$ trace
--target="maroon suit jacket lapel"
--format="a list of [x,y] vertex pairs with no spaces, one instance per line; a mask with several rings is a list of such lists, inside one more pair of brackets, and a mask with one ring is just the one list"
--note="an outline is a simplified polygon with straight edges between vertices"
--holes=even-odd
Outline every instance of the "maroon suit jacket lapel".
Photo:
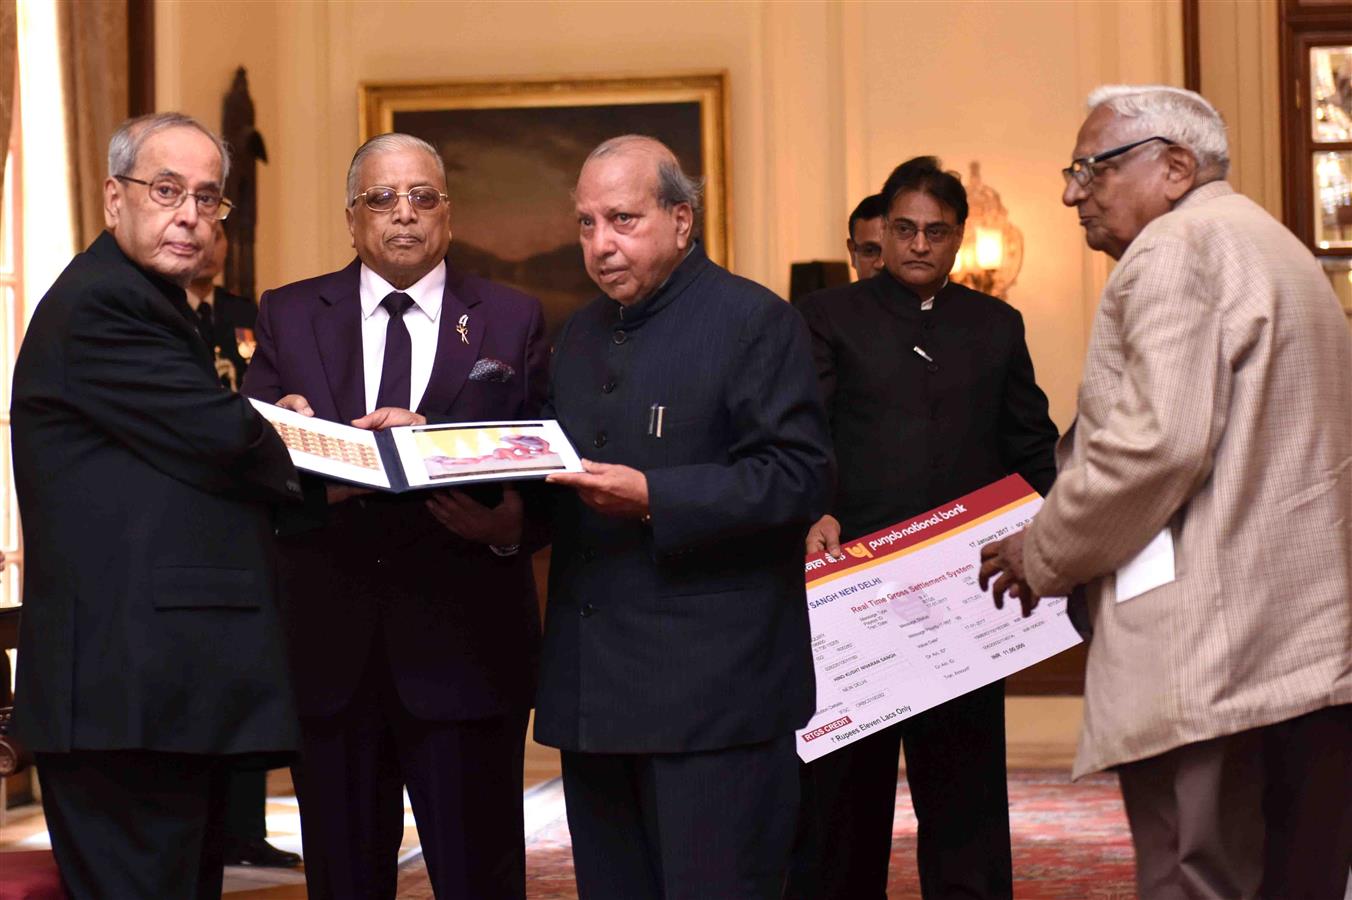
[[320,358],[342,424],[364,415],[366,410],[359,288],[360,261],[354,260],[350,265],[330,278],[320,293],[321,303],[314,316],[314,331]]
[[[475,308],[481,300],[466,284],[463,277],[447,262],[446,282],[439,322],[437,350],[430,378],[418,408],[418,412],[435,415],[443,414],[449,410],[462,389],[478,356],[487,323],[485,317],[476,314]],[[466,333],[463,339],[457,328],[462,316],[467,316]]]

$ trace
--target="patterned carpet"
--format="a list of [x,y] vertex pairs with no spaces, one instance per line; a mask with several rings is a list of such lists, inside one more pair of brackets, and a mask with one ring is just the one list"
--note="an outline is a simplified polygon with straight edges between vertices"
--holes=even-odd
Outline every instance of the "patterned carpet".
[[[1135,897],[1131,843],[1115,776],[1096,776],[1072,785],[1063,771],[1016,771],[1009,774],[1016,896],[1022,900],[1130,900]],[[527,795],[527,875],[529,900],[576,900],[568,833],[558,781],[539,786]],[[899,787],[889,890],[890,900],[911,900],[920,896],[915,869],[915,822],[904,780]],[[401,869],[399,893],[400,900],[433,900],[421,859],[415,857]]]

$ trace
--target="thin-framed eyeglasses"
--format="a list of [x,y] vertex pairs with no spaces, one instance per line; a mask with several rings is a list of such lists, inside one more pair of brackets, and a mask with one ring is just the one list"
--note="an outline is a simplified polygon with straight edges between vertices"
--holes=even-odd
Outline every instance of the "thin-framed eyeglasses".
[[449,196],[430,186],[422,186],[414,187],[405,192],[398,192],[394,188],[383,186],[373,186],[353,196],[349,202],[349,208],[360,199],[368,209],[374,212],[389,212],[396,207],[400,198],[407,198],[410,206],[419,211],[428,212],[435,210],[441,203],[449,201]]
[[922,228],[907,220],[896,220],[889,223],[890,228],[897,238],[904,242],[908,242],[914,239],[922,231],[929,243],[943,243],[950,239],[958,230],[955,226],[944,223],[931,223]]
[[1073,178],[1081,187],[1088,188],[1097,174],[1095,170],[1096,165],[1107,160],[1124,154],[1138,147],[1153,141],[1161,141],[1168,145],[1175,145],[1177,141],[1155,135],[1087,157],[1074,159],[1070,166],[1061,170],[1067,186]]
[[219,194],[210,192],[191,192],[173,178],[165,177],[158,177],[151,181],[147,181],[124,175],[116,175],[117,180],[146,186],[151,200],[166,208],[180,208],[187,197],[193,198],[201,215],[219,220],[225,220],[233,207],[232,203]]

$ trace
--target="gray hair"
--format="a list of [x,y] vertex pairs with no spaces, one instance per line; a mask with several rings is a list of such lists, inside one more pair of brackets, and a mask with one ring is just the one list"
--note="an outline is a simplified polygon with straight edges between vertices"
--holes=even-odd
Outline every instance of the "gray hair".
[[1169,139],[1191,151],[1197,159],[1200,170],[1217,172],[1216,178],[1225,178],[1230,164],[1226,126],[1218,111],[1199,94],[1193,91],[1162,85],[1105,85],[1089,93],[1088,106],[1091,112],[1104,105],[1120,118],[1133,121],[1139,137],[1158,135]]
[[593,149],[584,163],[621,152],[637,144],[646,145],[655,149],[660,148],[657,166],[658,185],[656,199],[661,207],[668,210],[683,204],[689,205],[696,214],[700,212],[705,179],[691,177],[684,173],[673,152],[657,139],[645,135],[627,134],[606,140]]
[[357,180],[361,166],[369,157],[387,152],[413,150],[424,152],[434,160],[442,176],[444,186],[448,181],[444,160],[435,147],[425,140],[409,134],[392,132],[379,135],[369,139],[357,149],[351,161],[347,174],[344,207],[348,206],[358,191]]
[[124,121],[113,134],[109,142],[107,161],[109,177],[125,176],[130,174],[135,167],[140,150],[147,140],[155,134],[173,128],[190,128],[199,131],[211,140],[219,152],[221,160],[221,181],[223,186],[230,169],[230,157],[227,144],[217,135],[197,119],[179,112],[164,112],[144,115]]

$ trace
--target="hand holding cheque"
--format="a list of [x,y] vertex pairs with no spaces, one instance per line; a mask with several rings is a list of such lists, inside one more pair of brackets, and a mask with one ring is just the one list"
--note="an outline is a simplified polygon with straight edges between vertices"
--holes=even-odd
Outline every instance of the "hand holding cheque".
[[980,587],[984,592],[989,586],[997,609],[1003,609],[1005,594],[1020,601],[1023,617],[1030,617],[1042,599],[1031,589],[1026,580],[1023,555],[1025,533],[1021,530],[1001,540],[984,545],[981,550]]
[[1065,598],[1047,598],[1021,612],[992,609],[979,580],[974,550],[999,543],[1011,557],[1009,535],[1016,535],[1041,506],[1042,500],[1019,476],[1010,476],[943,506],[870,535],[844,542],[835,558],[823,551],[807,556],[805,567],[817,689],[817,712],[798,736],[798,753],[808,762],[894,723],[1038,663],[1080,642],[1065,613]]

